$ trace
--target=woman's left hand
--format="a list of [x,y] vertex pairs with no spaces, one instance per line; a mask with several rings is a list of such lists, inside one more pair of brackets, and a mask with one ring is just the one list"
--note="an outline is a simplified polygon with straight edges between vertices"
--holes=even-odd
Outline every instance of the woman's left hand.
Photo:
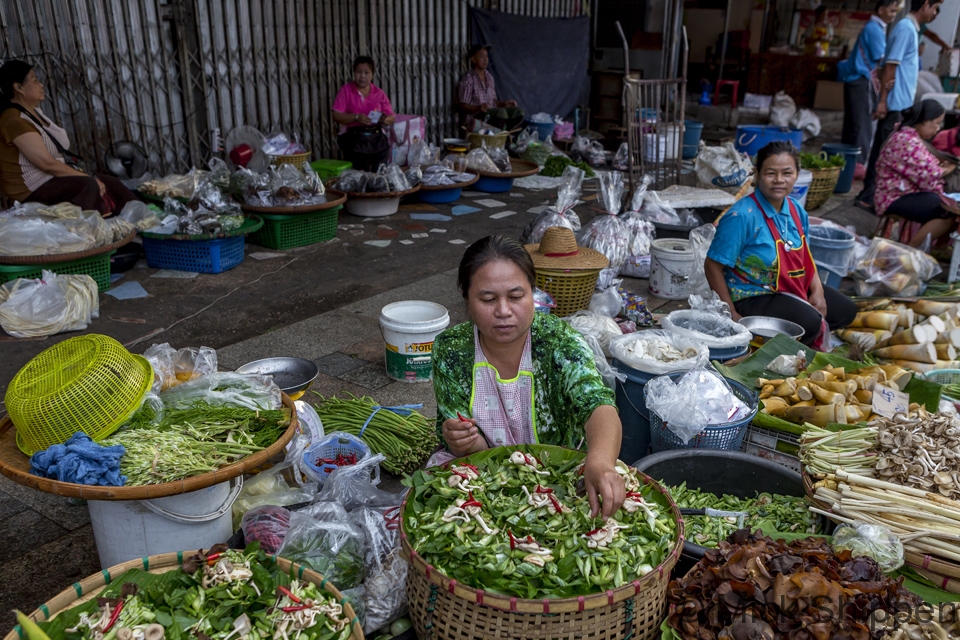
[[602,512],[602,516],[604,520],[613,516],[622,505],[625,499],[625,485],[623,480],[609,461],[593,458],[588,454],[584,470],[584,478],[588,499],[591,509],[591,517],[595,517]]
[[827,312],[827,307],[822,288],[818,288],[810,292],[808,302],[821,314],[823,318],[826,318]]

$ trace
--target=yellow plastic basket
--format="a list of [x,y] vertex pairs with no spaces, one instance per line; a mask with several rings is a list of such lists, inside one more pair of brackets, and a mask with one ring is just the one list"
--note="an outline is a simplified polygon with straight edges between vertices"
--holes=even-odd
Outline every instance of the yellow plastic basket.
[[557,306],[552,310],[553,314],[562,317],[568,316],[579,310],[587,308],[596,285],[600,270],[596,269],[584,270],[545,270],[537,269],[536,274],[537,287],[550,293]]
[[11,419],[17,429],[19,447],[28,455],[66,441],[75,433],[82,431],[97,442],[110,435],[138,409],[145,394],[153,382],[153,369],[145,358],[130,353],[117,341],[107,336],[92,334],[71,338],[49,348],[37,355],[16,374],[8,386],[4,400]]
[[270,164],[276,168],[284,164],[290,164],[302,169],[304,165],[310,161],[311,151],[287,155],[281,155],[271,156]]

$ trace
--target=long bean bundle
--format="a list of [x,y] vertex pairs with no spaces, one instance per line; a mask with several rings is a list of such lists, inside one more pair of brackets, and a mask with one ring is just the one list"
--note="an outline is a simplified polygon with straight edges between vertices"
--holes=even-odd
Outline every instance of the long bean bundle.
[[400,474],[413,472],[437,448],[438,440],[434,426],[417,411],[404,409],[399,413],[384,407],[378,410],[379,405],[370,397],[357,397],[347,393],[345,397],[325,398],[317,393],[321,401],[315,406],[326,432],[342,431],[359,437],[370,447],[373,453],[382,453],[387,457],[382,466],[391,473]]

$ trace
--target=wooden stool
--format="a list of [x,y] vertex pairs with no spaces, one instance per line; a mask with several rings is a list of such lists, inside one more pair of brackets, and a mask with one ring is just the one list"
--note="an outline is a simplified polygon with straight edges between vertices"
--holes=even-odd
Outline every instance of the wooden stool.
[[714,105],[719,105],[719,98],[722,87],[726,86],[730,86],[732,91],[731,98],[732,108],[737,109],[739,81],[735,80],[719,80],[716,85],[714,100]]

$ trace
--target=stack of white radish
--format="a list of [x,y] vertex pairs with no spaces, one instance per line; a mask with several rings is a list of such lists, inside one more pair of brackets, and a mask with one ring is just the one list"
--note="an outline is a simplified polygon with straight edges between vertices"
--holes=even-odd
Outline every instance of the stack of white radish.
[[960,345],[960,304],[925,300],[903,303],[897,303],[890,300],[870,301],[868,308],[862,308],[848,328],[836,332],[837,336],[852,345],[857,345],[875,357],[918,372],[924,372],[932,370],[960,368],[957,349]]

